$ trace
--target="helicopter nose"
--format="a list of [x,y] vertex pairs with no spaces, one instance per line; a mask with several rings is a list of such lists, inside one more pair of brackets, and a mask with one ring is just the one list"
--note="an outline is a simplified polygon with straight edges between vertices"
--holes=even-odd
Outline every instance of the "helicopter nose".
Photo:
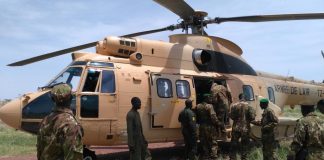
[[21,103],[19,98],[8,103],[0,108],[0,118],[3,122],[12,127],[18,129],[20,128],[21,112]]

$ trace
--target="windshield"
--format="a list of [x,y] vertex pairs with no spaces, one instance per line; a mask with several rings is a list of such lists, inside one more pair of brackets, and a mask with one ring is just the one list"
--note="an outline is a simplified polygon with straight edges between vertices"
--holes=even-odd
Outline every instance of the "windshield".
[[72,89],[72,91],[76,91],[79,83],[81,74],[82,74],[83,68],[81,67],[69,67],[63,72],[57,78],[50,82],[48,86],[53,86],[60,83],[66,83],[71,85]]

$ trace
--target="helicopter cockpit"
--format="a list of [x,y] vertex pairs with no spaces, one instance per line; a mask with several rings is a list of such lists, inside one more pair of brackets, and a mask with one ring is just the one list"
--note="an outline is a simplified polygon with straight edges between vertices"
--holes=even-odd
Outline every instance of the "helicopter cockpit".
[[[56,85],[61,83],[65,83],[69,84],[72,88],[73,96],[71,104],[71,109],[75,115],[77,111],[76,104],[78,99],[80,100],[81,104],[80,110],[80,114],[82,117],[93,118],[98,118],[99,97],[98,93],[114,93],[116,89],[115,84],[115,80],[114,71],[111,70],[114,66],[113,63],[90,61],[89,62],[83,61],[74,61],[52,80],[45,86],[39,88],[40,95],[28,103],[22,110],[22,119],[21,128],[26,131],[33,133],[37,133],[38,129],[39,121],[47,115],[52,111],[55,105],[51,98],[50,92],[50,88]],[[79,98],[77,98],[76,92],[79,92]],[[86,78],[82,78],[83,73]],[[26,122],[23,120],[28,120]]]

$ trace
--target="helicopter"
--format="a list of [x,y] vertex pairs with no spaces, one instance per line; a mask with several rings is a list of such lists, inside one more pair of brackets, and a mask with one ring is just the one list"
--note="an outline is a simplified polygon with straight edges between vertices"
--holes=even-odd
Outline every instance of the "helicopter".
[[[4,106],[0,110],[0,117],[2,121],[14,128],[36,134],[38,130],[38,125],[42,118],[49,114],[55,104],[50,100],[49,92],[52,86],[63,82],[71,84],[75,95],[71,106],[82,125],[85,133],[83,141],[87,145],[114,145],[127,143],[127,137],[125,117],[130,107],[130,99],[134,96],[140,97],[143,105],[140,111],[145,136],[149,142],[156,142],[177,141],[182,139],[180,125],[177,121],[178,113],[184,108],[184,101],[188,98],[192,98],[196,104],[202,102],[202,95],[210,90],[210,81],[226,85],[231,92],[235,103],[239,93],[245,93],[249,104],[257,110],[257,119],[261,118],[262,111],[258,106],[258,100],[263,97],[270,98],[270,106],[276,113],[280,120],[278,137],[287,137],[293,134],[295,119],[280,116],[285,105],[323,105],[324,89],[324,84],[320,83],[255,71],[242,57],[243,51],[239,46],[229,40],[219,37],[210,36],[205,29],[206,26],[228,22],[259,22],[293,20],[324,19],[324,13],[300,14],[268,15],[250,16],[223,18],[219,17],[207,19],[208,12],[194,10],[185,2],[181,0],[154,0],[159,4],[170,10],[182,19],[179,23],[152,30],[123,35],[118,37],[114,36],[108,36],[103,40],[93,42],[53,52],[10,64],[8,66],[21,66],[72,52],[72,63],[64,69],[45,86],[39,88],[37,92],[25,94]],[[171,35],[169,42],[142,39],[136,37],[148,34],[177,29],[181,29],[186,33]],[[96,54],[79,51],[90,47],[96,47]],[[260,137],[259,128],[254,126],[252,130],[255,137]],[[231,130],[229,119],[227,118],[226,124],[228,134]],[[227,136],[218,138],[227,142],[231,135]]]

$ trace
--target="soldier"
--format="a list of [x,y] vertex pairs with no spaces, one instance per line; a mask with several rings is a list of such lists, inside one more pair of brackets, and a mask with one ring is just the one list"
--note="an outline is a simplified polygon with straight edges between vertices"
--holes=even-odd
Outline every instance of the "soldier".
[[222,134],[224,135],[226,133],[225,122],[226,115],[228,114],[229,106],[232,102],[232,98],[230,93],[227,89],[227,88],[222,85],[216,84],[218,83],[213,83],[211,87],[212,101],[213,106],[215,111],[216,111],[217,115],[218,118],[221,123],[221,124],[219,127],[220,130],[218,134]]
[[276,127],[278,124],[278,119],[275,115],[273,110],[268,107],[269,100],[265,98],[264,98],[260,100],[260,108],[264,110],[263,112],[261,121],[253,122],[252,121],[253,124],[261,126],[261,134],[262,134],[261,138],[263,147],[262,146],[263,155],[263,159],[266,160],[275,160],[277,159],[276,152],[277,147],[277,143],[275,139],[275,131]]
[[55,160],[59,159],[78,160],[82,160],[83,156],[82,129],[76,118],[74,116],[70,108],[71,101],[72,97],[71,92],[71,87],[67,84],[60,84],[52,87],[51,94],[52,98],[56,104],[52,113],[44,118],[41,123],[37,138],[37,158],[40,160]]
[[199,125],[200,123],[199,130],[199,137],[202,148],[202,159],[209,159],[209,158],[213,159],[217,158],[217,150],[218,148],[216,138],[217,138],[215,134],[216,127],[221,122],[219,122],[215,112],[212,105],[210,104],[211,100],[211,95],[209,94],[204,94],[204,102],[201,103],[197,105],[197,121]]
[[128,145],[130,152],[130,160],[151,160],[152,158],[150,153],[148,149],[148,143],[145,138],[143,134],[142,126],[140,116],[137,110],[141,108],[141,100],[137,97],[133,97],[131,100],[132,108],[127,114],[126,121],[127,119],[127,127],[128,141]]
[[[247,151],[247,146],[243,147],[243,144],[247,145],[248,144],[249,144],[250,139],[249,135],[250,135],[251,128],[250,123],[255,120],[255,118],[256,114],[254,109],[245,101],[245,97],[243,93],[242,92],[239,96],[240,101],[234,104],[232,104],[231,108],[230,117],[233,121],[232,130],[232,134],[231,143],[232,149],[230,157],[231,160],[236,159],[236,155],[238,150],[240,150],[241,154],[241,158],[242,160],[246,160],[247,158]],[[238,142],[241,137],[241,143]]]
[[179,115],[178,120],[181,124],[182,132],[184,138],[185,146],[185,159],[193,160],[197,160],[198,159],[196,155],[197,155],[197,138],[196,121],[196,117],[195,113],[191,110],[192,108],[192,100],[188,99],[185,102],[186,107],[181,111]]
[[299,119],[295,128],[295,132],[293,142],[292,142],[290,147],[290,151],[287,158],[289,160],[301,159],[314,160],[324,160],[324,122],[314,111],[314,106],[301,106],[301,110],[303,117]]

